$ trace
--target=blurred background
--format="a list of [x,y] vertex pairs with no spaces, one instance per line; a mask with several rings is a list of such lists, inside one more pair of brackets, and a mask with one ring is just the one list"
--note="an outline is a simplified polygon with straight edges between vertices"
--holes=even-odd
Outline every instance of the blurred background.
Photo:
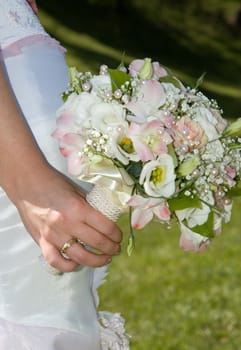
[[[216,238],[205,252],[200,254],[182,252],[178,246],[180,234],[175,224],[170,230],[154,223],[136,233],[136,249],[130,258],[126,253],[126,238],[128,234],[128,221],[124,216],[119,222],[125,234],[122,255],[114,259],[110,267],[106,283],[101,288],[101,310],[119,311],[126,320],[127,331],[131,336],[131,350],[241,350],[241,246],[240,223],[241,200],[237,199],[235,203],[231,222],[225,226],[222,235]],[[241,1],[229,0],[64,0],[38,0],[40,18],[46,29],[66,47],[68,64],[77,66],[78,70],[91,70],[97,72],[101,64],[106,64],[112,68],[117,67],[122,60],[127,64],[134,58],[151,57],[169,68],[185,83],[192,86],[202,74],[206,73],[204,81],[200,88],[209,98],[215,98],[224,111],[225,118],[241,118]]]

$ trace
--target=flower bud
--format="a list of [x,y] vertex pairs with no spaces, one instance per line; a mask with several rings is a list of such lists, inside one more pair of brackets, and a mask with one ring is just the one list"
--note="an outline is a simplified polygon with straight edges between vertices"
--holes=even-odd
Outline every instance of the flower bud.
[[150,58],[145,58],[144,62],[139,72],[139,78],[142,79],[147,79],[145,80],[151,79],[151,78],[153,74],[153,70],[151,60]]
[[77,67],[70,67],[69,70],[70,81],[70,85],[72,85],[76,82],[76,78],[78,74],[78,72],[76,68]]

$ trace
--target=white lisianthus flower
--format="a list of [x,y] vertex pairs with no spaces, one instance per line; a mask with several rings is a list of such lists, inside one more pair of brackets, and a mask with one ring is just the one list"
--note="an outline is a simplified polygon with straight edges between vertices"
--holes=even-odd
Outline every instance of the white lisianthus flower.
[[126,154],[123,153],[121,147],[120,149],[119,142],[120,132],[118,129],[114,128],[109,131],[108,129],[108,139],[106,145],[106,155],[112,158],[118,159],[122,164],[126,165],[129,163],[129,159]]
[[90,109],[91,127],[93,128],[100,131],[105,134],[111,134],[113,129],[114,130],[119,127],[119,126],[124,127],[128,125],[126,120],[125,119],[125,110],[122,105],[119,104],[114,102],[108,103],[102,102],[91,105],[91,111]]
[[174,165],[173,160],[171,156],[167,154],[161,154],[156,160],[148,162],[144,166],[140,175],[140,181],[139,179],[140,184],[144,186],[145,191],[147,195],[154,197],[163,197],[167,198],[171,196],[175,191],[175,180]]

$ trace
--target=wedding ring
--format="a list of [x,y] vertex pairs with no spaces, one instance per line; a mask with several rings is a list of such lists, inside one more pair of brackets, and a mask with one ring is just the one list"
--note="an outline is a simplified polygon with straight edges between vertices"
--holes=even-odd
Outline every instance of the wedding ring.
[[86,248],[87,244],[81,240],[79,239],[77,239],[77,243],[84,247],[85,248]]
[[74,244],[79,243],[79,240],[77,238],[73,238],[69,240],[70,241],[65,242],[61,249],[60,248],[60,253],[64,259],[69,260],[70,260],[70,259],[66,252],[67,252],[68,249],[74,245]]
[[98,254],[102,254],[102,251],[101,251],[97,249],[95,249],[90,246],[84,242],[82,240],[78,239],[78,244],[80,244],[83,248],[92,253]]

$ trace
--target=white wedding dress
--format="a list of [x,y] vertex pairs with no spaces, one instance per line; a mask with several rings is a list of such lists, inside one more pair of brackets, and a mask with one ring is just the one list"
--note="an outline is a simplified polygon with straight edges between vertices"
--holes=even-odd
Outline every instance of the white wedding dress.
[[[124,334],[123,320],[119,315],[105,312],[97,314],[96,307],[98,303],[97,287],[102,283],[105,276],[105,268],[94,269],[85,267],[76,272],[54,275],[49,273],[39,259],[41,252],[39,248],[26,231],[16,209],[8,199],[4,192],[0,187],[0,345],[1,350],[112,350],[129,349],[128,341]],[[45,32],[26,0],[0,0],[0,37],[1,61],[5,69],[18,103],[42,150],[51,164],[61,171],[65,172],[65,163],[58,151],[58,146],[51,134],[55,127],[55,112],[62,102],[60,95],[66,88],[68,83],[68,72],[63,53],[63,48]]]

